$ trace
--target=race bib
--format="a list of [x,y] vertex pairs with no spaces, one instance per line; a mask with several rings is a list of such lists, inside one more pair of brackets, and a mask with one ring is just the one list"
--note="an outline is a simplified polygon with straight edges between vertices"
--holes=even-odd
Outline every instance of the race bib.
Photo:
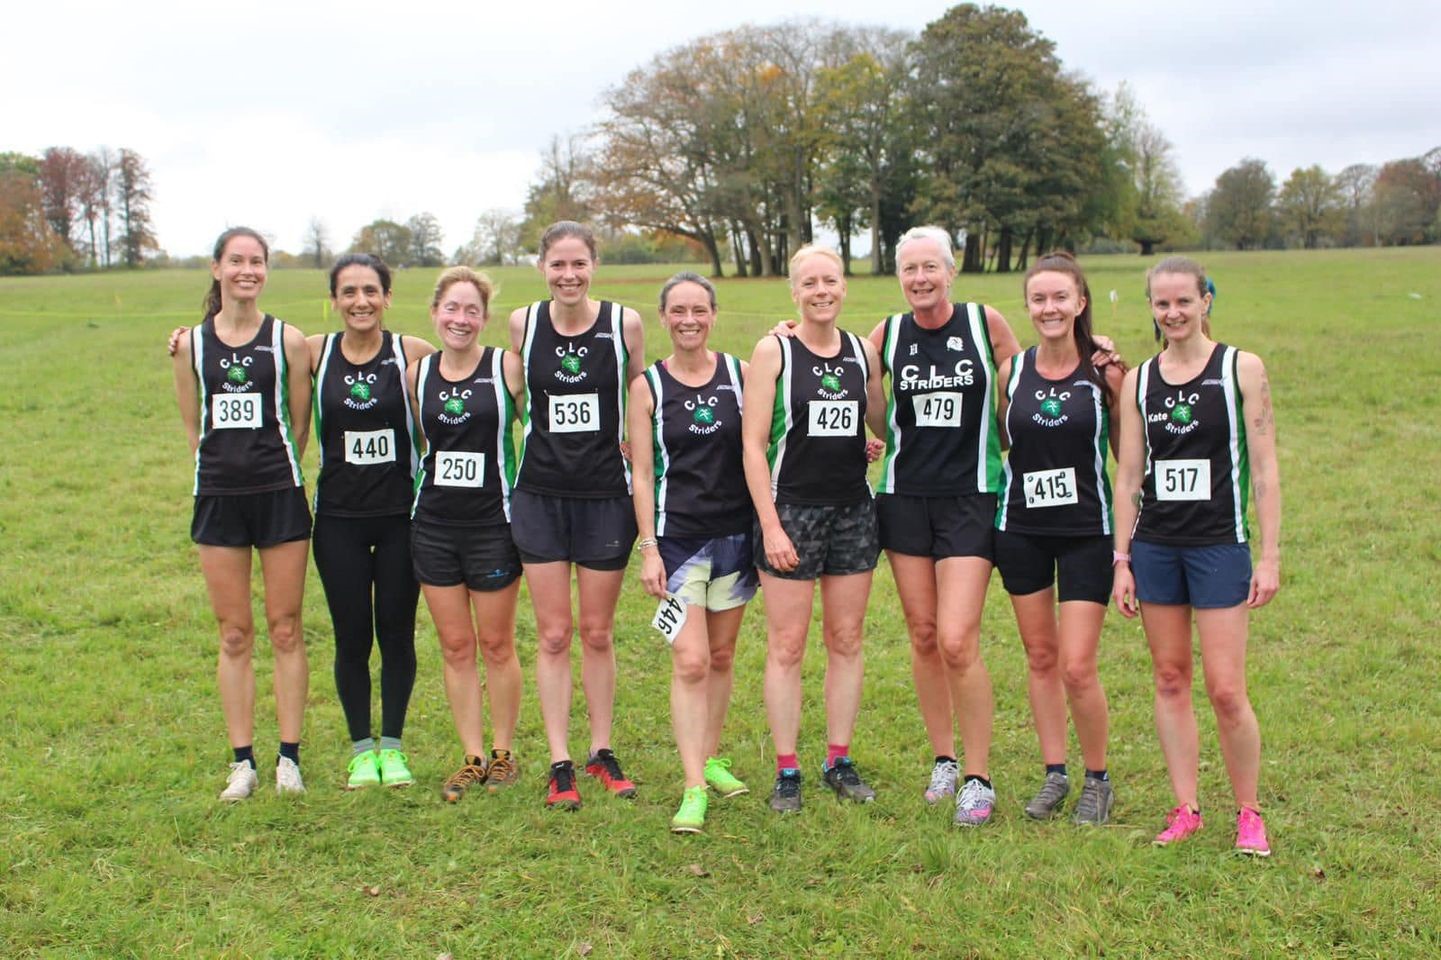
[[236,393],[234,394],[217,394],[212,396],[211,425],[212,429],[257,429],[262,426],[261,393]]
[[1211,497],[1210,461],[1205,459],[1163,460],[1154,463],[1156,497],[1162,501],[1208,501]]
[[859,421],[858,400],[813,400],[808,403],[808,435],[814,437],[852,437],[858,434]]
[[960,428],[961,424],[962,394],[953,392],[936,392],[913,395],[913,401],[916,427]]
[[1078,504],[1078,497],[1074,469],[1068,467],[1050,470],[1027,472],[1022,476],[1027,508],[1043,508]]
[[484,469],[484,454],[469,452],[450,452],[440,451],[436,453],[434,486],[443,487],[478,488],[483,485]]
[[549,420],[551,433],[595,432],[599,430],[599,414],[598,393],[571,395],[549,395]]
[[688,605],[675,596],[667,595],[660,603],[651,625],[662,634],[668,644],[673,644],[675,640],[685,623],[688,609]]
[[374,431],[344,431],[345,462],[359,467],[395,462],[394,433],[390,428]]

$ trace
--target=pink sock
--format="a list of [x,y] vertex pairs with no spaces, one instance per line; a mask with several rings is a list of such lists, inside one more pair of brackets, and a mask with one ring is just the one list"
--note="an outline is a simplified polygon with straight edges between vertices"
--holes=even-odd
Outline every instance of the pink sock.
[[777,772],[787,769],[799,769],[798,757],[793,753],[791,754],[777,754],[776,763]]
[[848,756],[848,745],[832,744],[828,744],[827,750],[826,767],[828,768],[834,765],[838,758]]

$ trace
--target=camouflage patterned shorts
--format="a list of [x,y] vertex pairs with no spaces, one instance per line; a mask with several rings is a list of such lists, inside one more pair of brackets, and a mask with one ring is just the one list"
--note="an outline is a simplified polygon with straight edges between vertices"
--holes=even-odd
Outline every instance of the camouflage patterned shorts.
[[763,538],[757,524],[755,535],[755,559],[758,568],[779,578],[795,580],[813,580],[823,575],[843,575],[867,572],[875,568],[880,548],[878,526],[874,500],[868,499],[852,504],[836,505],[777,504],[776,508],[783,528],[791,540],[799,559],[797,569],[787,572],[776,571],[766,562]]

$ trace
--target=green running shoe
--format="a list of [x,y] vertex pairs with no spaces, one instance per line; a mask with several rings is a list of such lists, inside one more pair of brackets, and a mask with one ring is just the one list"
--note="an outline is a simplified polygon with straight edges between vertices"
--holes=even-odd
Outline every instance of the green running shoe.
[[401,787],[411,785],[414,781],[412,773],[408,766],[408,758],[402,751],[395,749],[384,749],[379,751],[380,778],[386,787]]
[[702,785],[685,789],[680,807],[671,822],[671,832],[697,834],[702,832],[708,804],[707,788]]
[[346,786],[347,790],[356,790],[368,787],[380,785],[382,781],[378,754],[373,750],[366,750],[354,755],[348,765],[349,776]]
[[729,798],[749,793],[748,786],[729,771],[732,764],[730,758],[711,757],[706,760],[704,767],[704,778],[707,784],[724,798]]

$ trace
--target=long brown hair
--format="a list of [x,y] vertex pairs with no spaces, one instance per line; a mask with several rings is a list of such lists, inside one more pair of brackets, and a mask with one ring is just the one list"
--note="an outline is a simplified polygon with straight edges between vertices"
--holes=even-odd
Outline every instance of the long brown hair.
[[[229,242],[236,237],[247,237],[253,239],[260,244],[265,261],[268,265],[269,249],[268,244],[262,235],[252,228],[238,226],[225,230],[216,241],[211,262],[218,264],[222,257]],[[221,285],[217,279],[212,279],[212,283],[203,301],[203,317],[207,320],[218,314],[222,307]]]
[[[1074,319],[1073,336],[1079,357],[1079,372],[1087,379],[1099,387],[1108,407],[1113,401],[1112,391],[1106,379],[1094,365],[1091,357],[1097,349],[1093,334],[1092,319],[1092,298],[1086,277],[1073,255],[1065,250],[1053,250],[1039,257],[1026,273],[1023,282],[1023,298],[1032,278],[1041,272],[1055,272],[1070,276],[1084,301],[1084,306]],[[1125,364],[1115,360],[1123,372],[1126,368]]]

